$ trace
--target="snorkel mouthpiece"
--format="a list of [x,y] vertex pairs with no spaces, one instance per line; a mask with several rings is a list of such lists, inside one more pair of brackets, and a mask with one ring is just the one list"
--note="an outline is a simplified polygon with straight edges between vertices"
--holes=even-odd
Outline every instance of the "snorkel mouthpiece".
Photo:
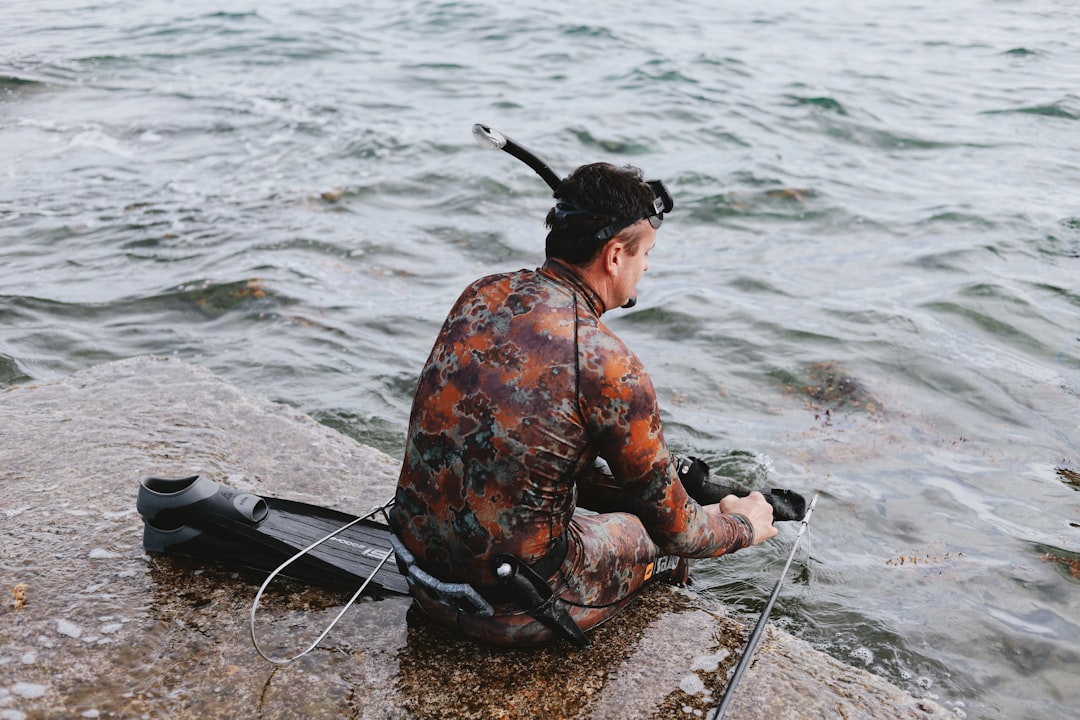
[[561,178],[548,167],[547,163],[530,151],[495,129],[478,123],[474,125],[472,131],[474,138],[480,146],[486,149],[496,150],[501,149],[524,163],[534,170],[548,185],[554,192],[561,182]]
[[507,138],[498,131],[487,126],[478,123],[473,125],[472,132],[475,140],[482,148],[490,150],[496,150],[503,149],[507,143]]

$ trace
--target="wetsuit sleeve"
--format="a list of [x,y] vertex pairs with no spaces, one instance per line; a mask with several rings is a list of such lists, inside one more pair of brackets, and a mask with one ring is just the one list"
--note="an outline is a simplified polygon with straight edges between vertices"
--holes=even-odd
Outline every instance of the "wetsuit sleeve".
[[[664,552],[685,557],[711,557],[729,553],[753,543],[753,529],[744,516],[708,512],[687,494],[679,479],[664,440],[659,410],[651,381],[637,357],[620,341],[601,326],[581,340],[580,407],[587,427],[600,455],[610,463],[613,484],[625,495],[626,509],[639,517],[653,540]],[[588,488],[582,495],[595,497],[595,488]],[[591,473],[588,483],[597,479]]]

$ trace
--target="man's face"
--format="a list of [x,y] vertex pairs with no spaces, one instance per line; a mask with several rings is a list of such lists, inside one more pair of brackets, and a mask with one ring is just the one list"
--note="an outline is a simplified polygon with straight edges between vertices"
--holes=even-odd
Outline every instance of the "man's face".
[[627,253],[624,266],[620,270],[619,285],[620,305],[634,295],[637,286],[643,275],[648,269],[649,254],[655,246],[657,232],[647,220],[640,220],[633,229],[642,234],[635,254]]

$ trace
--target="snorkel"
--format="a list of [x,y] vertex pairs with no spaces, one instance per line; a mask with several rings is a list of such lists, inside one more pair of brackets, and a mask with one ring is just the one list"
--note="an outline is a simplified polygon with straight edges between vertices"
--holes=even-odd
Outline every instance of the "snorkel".
[[[474,138],[481,147],[491,150],[503,150],[532,168],[546,183],[556,193],[562,179],[542,160],[535,154],[502,133],[490,127],[478,123],[473,126],[472,131]],[[611,218],[614,222],[601,230],[598,236],[601,240],[609,239],[626,227],[642,219],[649,219],[654,228],[658,228],[664,212],[670,212],[673,206],[673,201],[662,181],[647,181],[655,195],[654,205],[650,212],[632,221],[620,221],[616,218]],[[636,292],[620,307],[631,308],[637,304]],[[577,212],[596,214],[578,209]]]
[[533,153],[498,131],[490,127],[480,124],[474,124],[472,130],[474,138],[481,147],[491,150],[503,150],[523,162],[535,171],[549,186],[554,193],[562,179],[552,171],[548,165]]

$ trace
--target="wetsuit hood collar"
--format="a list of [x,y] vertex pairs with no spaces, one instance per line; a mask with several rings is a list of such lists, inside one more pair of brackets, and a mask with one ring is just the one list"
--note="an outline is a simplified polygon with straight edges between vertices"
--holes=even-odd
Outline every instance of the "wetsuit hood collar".
[[589,285],[584,279],[572,266],[557,258],[548,258],[539,270],[540,273],[569,287],[573,291],[580,293],[596,316],[600,317],[606,308],[598,292]]

